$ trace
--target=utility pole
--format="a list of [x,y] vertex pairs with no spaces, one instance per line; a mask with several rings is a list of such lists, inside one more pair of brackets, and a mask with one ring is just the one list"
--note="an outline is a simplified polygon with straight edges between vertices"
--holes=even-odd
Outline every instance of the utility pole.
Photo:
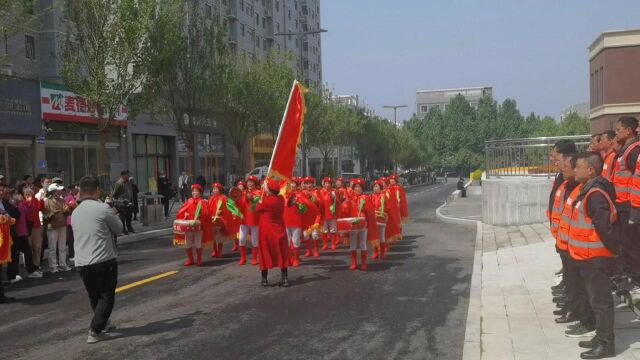
[[[405,105],[386,105],[382,107],[385,108],[389,108],[394,110],[394,124],[397,130],[397,109],[401,108],[405,108],[409,106]],[[394,149],[394,173],[397,173],[397,149]]]
[[[304,78],[303,51],[304,38],[305,40],[308,35],[325,33],[329,31],[323,29],[318,29],[318,30],[299,32],[277,32],[272,35],[275,36],[294,36],[298,37],[299,41],[299,73],[301,77],[300,82],[303,82]],[[306,130],[307,129],[303,128],[302,141],[302,176],[306,176],[308,172],[307,171],[306,135]]]

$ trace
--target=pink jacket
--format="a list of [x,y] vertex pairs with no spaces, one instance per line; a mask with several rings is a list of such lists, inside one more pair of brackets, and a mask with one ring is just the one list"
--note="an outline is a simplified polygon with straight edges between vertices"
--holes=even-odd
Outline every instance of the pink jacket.
[[[77,206],[77,201],[75,196],[71,193],[70,193],[65,196],[64,201],[72,210],[73,211]],[[67,216],[67,225],[71,225],[71,215]]]
[[29,235],[28,221],[32,210],[32,203],[27,201],[20,201],[18,204],[18,208],[20,212],[20,216],[16,224],[16,232],[17,236],[24,237],[30,236]]

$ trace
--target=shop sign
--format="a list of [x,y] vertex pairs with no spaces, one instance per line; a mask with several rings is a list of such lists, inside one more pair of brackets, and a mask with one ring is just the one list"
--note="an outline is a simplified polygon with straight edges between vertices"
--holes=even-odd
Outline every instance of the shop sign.
[[[97,112],[95,104],[85,97],[77,95],[71,91],[64,85],[41,81],[41,98],[42,120],[52,120],[87,123],[97,123]],[[126,105],[122,105],[114,118],[115,125],[125,125],[128,117],[128,109]]]

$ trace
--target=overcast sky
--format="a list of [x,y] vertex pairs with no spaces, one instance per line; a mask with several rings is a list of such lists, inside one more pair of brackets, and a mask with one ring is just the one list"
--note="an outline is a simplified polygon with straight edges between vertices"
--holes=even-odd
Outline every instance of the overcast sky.
[[493,86],[495,99],[515,98],[523,115],[535,110],[538,114],[556,116],[569,105],[589,100],[588,46],[602,31],[635,28],[640,28],[640,0],[400,0],[321,0],[322,26],[330,32],[323,34],[323,78],[336,94],[357,94],[378,114],[392,118],[391,110],[381,109],[384,104],[405,104],[411,107],[399,111],[399,118],[408,119],[415,110],[415,90],[475,86]]

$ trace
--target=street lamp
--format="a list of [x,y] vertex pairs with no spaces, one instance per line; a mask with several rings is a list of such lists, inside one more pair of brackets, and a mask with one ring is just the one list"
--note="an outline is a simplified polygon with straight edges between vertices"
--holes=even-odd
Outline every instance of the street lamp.
[[[397,129],[397,109],[401,108],[405,108],[409,106],[405,105],[386,105],[382,107],[385,108],[389,108],[394,110],[394,124]],[[394,159],[394,173],[397,173],[397,149],[393,149],[395,150]]]
[[[298,37],[299,41],[299,73],[301,77],[304,77],[303,56],[303,40],[306,36],[315,34],[319,34],[328,32],[328,30],[322,29],[317,30],[300,32],[277,32],[272,35],[275,36],[294,36]],[[303,129],[302,144],[302,175],[305,176],[307,175],[307,165],[306,142],[306,131],[307,130]]]

